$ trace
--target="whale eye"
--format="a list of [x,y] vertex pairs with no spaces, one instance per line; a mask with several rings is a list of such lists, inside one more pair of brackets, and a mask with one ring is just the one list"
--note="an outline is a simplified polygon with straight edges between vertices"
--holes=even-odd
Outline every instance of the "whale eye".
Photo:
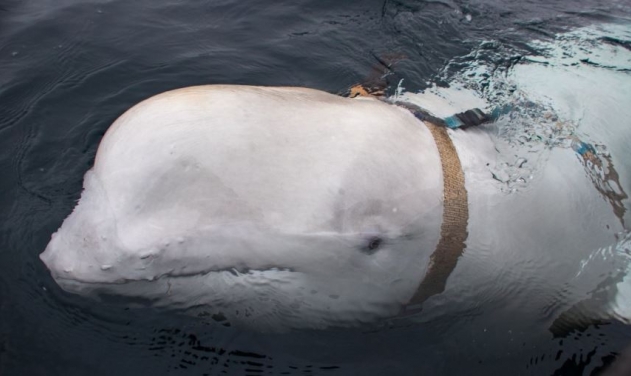
[[383,242],[382,238],[381,238],[377,236],[373,236],[369,238],[367,243],[364,248],[364,252],[371,254],[377,251],[381,246]]
[[368,249],[371,250],[377,250],[380,246],[382,242],[382,239],[378,237],[375,237],[371,238],[368,245]]

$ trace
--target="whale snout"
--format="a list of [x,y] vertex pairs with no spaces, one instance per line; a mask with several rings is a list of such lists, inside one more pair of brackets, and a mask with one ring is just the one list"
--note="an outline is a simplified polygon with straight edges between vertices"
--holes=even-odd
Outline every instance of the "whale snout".
[[69,239],[67,233],[61,230],[52,235],[51,239],[43,253],[39,256],[41,260],[48,269],[52,277],[59,286],[66,291],[85,295],[89,295],[91,290],[98,285],[104,285],[125,282],[112,272],[113,266],[107,263],[97,261],[94,257],[93,248],[85,248],[95,246],[86,235],[80,239]]
[[56,284],[64,290],[68,292],[83,295],[90,295],[89,291],[91,286],[89,282],[81,280],[72,266],[64,260],[51,252],[46,251],[39,256],[48,269]]
[[76,274],[75,269],[76,257],[72,257],[69,252],[62,252],[60,248],[60,238],[56,232],[52,237],[44,252],[39,256],[50,272],[52,277],[57,281],[65,279],[69,279],[76,280],[78,276]]

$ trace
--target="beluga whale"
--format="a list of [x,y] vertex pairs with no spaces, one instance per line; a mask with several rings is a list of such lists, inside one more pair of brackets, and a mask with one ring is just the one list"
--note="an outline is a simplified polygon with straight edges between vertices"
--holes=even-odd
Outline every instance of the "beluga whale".
[[[585,173],[587,160],[599,161],[588,143],[575,139],[575,149],[554,149],[519,192],[506,193],[505,183],[491,167],[497,163],[499,138],[490,126],[459,127],[490,120],[483,111],[426,110],[436,103],[436,96],[410,95],[394,101],[364,95],[348,98],[308,88],[209,85],[178,89],[154,96],[130,108],[111,125],[100,143],[93,166],[85,175],[82,196],[40,256],[56,282],[66,291],[94,298],[110,295],[142,299],[149,306],[174,310],[260,330],[311,329],[360,326],[393,318],[441,315],[450,309],[466,310],[487,299],[512,302],[509,308],[521,312],[538,312],[536,295],[543,304],[570,283],[590,292],[601,280],[579,273],[596,250],[615,241],[612,234],[625,230],[622,188],[617,199],[603,199],[609,183],[596,187],[593,176]],[[556,307],[560,314],[585,300],[587,293],[577,293]],[[624,318],[628,311],[617,306],[610,313]]]

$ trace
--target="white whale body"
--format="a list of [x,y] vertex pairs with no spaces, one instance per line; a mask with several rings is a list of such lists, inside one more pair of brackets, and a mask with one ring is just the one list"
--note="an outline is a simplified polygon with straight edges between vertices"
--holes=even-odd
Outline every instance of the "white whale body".
[[[42,257],[61,286],[70,291],[139,294],[159,305],[180,306],[205,305],[229,317],[245,312],[261,322],[281,317],[289,322],[307,320],[310,315],[325,321],[367,320],[394,313],[414,291],[439,237],[441,176],[437,151],[430,134],[408,111],[373,100],[352,100],[309,89],[212,86],[190,88],[161,94],[134,107],[114,123],[101,142],[93,169],[86,176],[81,201],[53,238]],[[395,152],[402,148],[414,151],[405,155]]]
[[[120,117],[108,130],[99,147],[93,168],[85,176],[83,193],[76,208],[53,237],[41,257],[60,286],[68,291],[91,296],[107,294],[144,298],[152,306],[187,310],[196,315],[221,315],[233,323],[260,328],[299,327],[318,328],[362,323],[399,315],[422,282],[440,238],[443,215],[443,173],[438,149],[427,126],[406,109],[370,98],[347,99],[311,89],[234,86],[199,86],[162,93],[137,105]],[[508,195],[488,168],[497,161],[498,139],[486,128],[449,131],[464,170],[469,206],[467,247],[442,293],[425,302],[424,315],[452,300],[463,306],[474,306],[479,296],[520,301],[534,291],[553,294],[576,275],[579,260],[600,247],[613,243],[613,234],[623,230],[623,225],[597,191],[571,149],[554,149],[523,191]],[[514,273],[515,279],[531,281],[509,292],[491,282],[502,273]],[[598,281],[588,278],[575,281],[588,292]],[[561,265],[553,260],[566,258],[576,261]],[[422,105],[423,96],[406,98]],[[568,297],[568,305],[586,296]]]

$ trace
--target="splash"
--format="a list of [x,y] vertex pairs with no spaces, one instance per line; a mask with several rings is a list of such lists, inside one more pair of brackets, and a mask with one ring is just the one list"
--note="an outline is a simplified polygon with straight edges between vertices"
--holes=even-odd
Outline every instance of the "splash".
[[434,85],[419,94],[405,92],[400,83],[394,95],[397,100],[419,102],[436,116],[444,117],[475,107],[483,109],[494,121],[488,128],[496,134],[496,160],[487,167],[494,179],[502,183],[502,191],[508,194],[526,189],[548,160],[551,151],[558,148],[573,150],[596,189],[610,205],[624,228],[628,209],[625,205],[628,195],[625,188],[631,185],[631,178],[619,172],[631,170],[623,156],[631,153],[627,142],[621,142],[619,135],[625,134],[623,125],[631,118],[631,111],[626,103],[631,95],[631,29],[626,25],[609,24],[591,26],[556,35],[553,41],[536,40],[529,43],[528,53],[510,48],[496,41],[484,41],[470,54],[451,60],[437,76],[436,82],[447,82],[449,87]]

